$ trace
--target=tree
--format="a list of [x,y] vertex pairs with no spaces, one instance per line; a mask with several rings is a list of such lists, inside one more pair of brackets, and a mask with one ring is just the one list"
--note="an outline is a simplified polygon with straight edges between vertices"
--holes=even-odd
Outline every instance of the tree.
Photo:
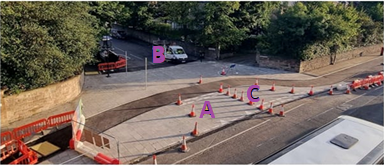
[[109,34],[109,31],[115,21],[120,23],[124,25],[127,24],[127,20],[129,20],[131,13],[128,8],[124,6],[125,5],[120,3],[122,2],[104,1],[106,2],[100,1],[91,1],[93,2],[89,2],[89,4],[91,8],[90,13],[98,18],[99,22],[98,26],[101,31],[100,37],[101,36],[107,34]]
[[230,17],[230,14],[234,13],[235,11],[239,9],[240,4],[237,2],[226,1],[224,2],[209,2],[204,5],[201,16],[198,20],[203,24],[203,28],[199,37],[199,41],[200,41],[206,46],[215,46],[217,53],[217,58],[220,59],[220,49],[235,45],[239,45],[242,40],[246,38],[246,28],[239,28],[235,26],[233,22],[234,18]]
[[193,29],[197,26],[196,15],[197,15],[199,2],[191,1],[192,2],[182,1],[179,2],[175,1],[171,1],[169,2],[165,2],[163,5],[164,12],[168,15],[162,19],[170,20],[182,26],[182,30],[183,36],[184,36],[186,40],[191,31],[189,31]]
[[239,10],[236,11],[230,16],[234,18],[234,23],[237,27],[242,28],[247,28],[251,34],[260,34],[266,27],[270,22],[271,15],[272,15],[274,11],[278,10],[281,5],[281,2],[270,2],[266,1],[262,2],[250,1],[252,2],[240,2],[240,5]]
[[357,5],[357,9],[360,10],[361,10],[366,13],[371,17],[373,21],[378,22],[384,23],[383,22],[383,2],[359,2]]
[[97,46],[97,40],[96,36],[99,32],[93,27],[98,24],[96,17],[89,14],[90,8],[88,3],[84,2],[1,2],[1,26],[2,24],[1,32],[2,36],[1,45],[1,86],[5,86],[9,88],[8,93],[15,93],[44,86],[67,79],[80,73],[84,64],[91,60],[94,52]]
[[132,26],[136,29],[140,30],[149,31],[152,27],[153,22],[156,11],[157,3],[149,2],[120,2],[123,4],[128,8],[131,13],[130,15],[130,19],[126,22],[127,25]]
[[[274,54],[286,55],[295,58],[302,60],[305,60],[313,58],[315,54],[319,54],[316,48],[318,45],[320,49],[327,48],[328,52],[323,54],[329,54],[330,47],[339,48],[344,48],[349,44],[352,38],[356,36],[361,25],[358,21],[358,12],[352,7],[335,4],[331,2],[304,2],[306,3],[297,2],[294,6],[289,8],[283,13],[277,15],[277,19],[274,19],[268,28],[267,39],[269,46],[273,46]],[[331,64],[333,64],[336,58],[335,56],[330,59],[332,59]]]

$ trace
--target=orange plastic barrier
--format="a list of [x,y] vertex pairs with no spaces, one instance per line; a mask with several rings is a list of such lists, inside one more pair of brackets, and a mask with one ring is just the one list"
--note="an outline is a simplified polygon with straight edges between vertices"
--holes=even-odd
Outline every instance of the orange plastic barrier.
[[115,68],[121,68],[126,66],[126,62],[123,58],[122,60],[117,61],[115,66],[117,67]]
[[11,162],[10,164],[33,164],[37,163],[38,159],[37,154],[33,151],[28,148],[24,143],[19,140],[17,141],[18,143],[19,148],[20,152],[24,155]]
[[1,149],[1,159],[0,161],[2,161],[7,158],[14,154],[18,151],[18,142],[17,140],[13,140],[5,144],[4,148]]
[[49,117],[48,116],[47,122],[49,127],[53,127],[58,125],[66,123],[71,122],[73,116],[75,111],[70,111],[68,112],[56,115]]
[[354,80],[351,85],[351,88],[354,89],[360,88],[362,85],[362,80]]
[[47,120],[46,119],[43,119],[36,121],[32,123],[26,125],[13,129],[13,135],[14,139],[19,140],[27,136],[29,136],[33,134],[34,133],[38,133],[48,128]]
[[5,144],[13,140],[13,136],[11,131],[7,131],[2,133],[1,134],[1,145]]
[[120,164],[119,160],[117,159],[113,159],[101,153],[98,153],[94,158],[95,161],[100,164]]

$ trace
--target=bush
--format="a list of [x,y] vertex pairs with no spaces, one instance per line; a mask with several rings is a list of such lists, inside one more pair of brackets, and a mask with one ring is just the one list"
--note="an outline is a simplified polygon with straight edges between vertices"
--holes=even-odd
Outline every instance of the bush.
[[93,27],[98,24],[96,18],[88,13],[89,9],[88,3],[82,2],[3,2],[1,5],[1,26],[2,24],[1,32],[2,36],[1,47],[1,86],[9,88],[8,94],[16,93],[45,86],[57,82],[65,80],[79,74],[82,70],[83,65],[92,59],[92,55],[97,47],[98,43],[96,37],[98,31]]

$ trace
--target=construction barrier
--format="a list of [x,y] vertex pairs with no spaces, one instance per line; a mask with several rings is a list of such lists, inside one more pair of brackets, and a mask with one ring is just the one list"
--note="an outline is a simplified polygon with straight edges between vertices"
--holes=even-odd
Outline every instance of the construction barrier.
[[38,159],[37,154],[33,151],[28,148],[24,143],[19,140],[16,142],[18,143],[18,147],[20,151],[23,155],[17,159],[10,163],[11,164],[33,164],[37,163]]
[[26,125],[13,129],[13,136],[15,140],[19,140],[25,137],[32,135],[32,134],[41,132],[46,129],[48,128],[47,120],[46,119],[43,119],[36,121],[32,123]]
[[351,85],[351,88],[354,90],[358,88],[361,88],[362,84],[362,81],[360,80],[354,80]]
[[81,119],[80,122],[72,121],[73,131],[77,131],[73,137],[70,142],[70,148],[94,160],[100,164],[120,164],[119,156],[120,158],[119,142],[113,137],[98,131],[92,128],[85,126],[85,116],[84,119]]
[[126,66],[126,59],[120,56],[119,55],[119,60],[117,62],[103,63],[98,64],[98,67],[99,71],[111,70],[121,68],[125,66]]
[[50,127],[54,127],[62,124],[71,122],[73,115],[75,111],[71,111],[69,112],[68,112],[56,115],[50,117],[49,116],[47,120],[49,128]]
[[11,131],[7,131],[2,133],[1,134],[1,145],[3,145],[13,140],[13,136]]
[[1,161],[2,161],[7,158],[19,151],[18,147],[18,143],[17,140],[11,140],[11,141],[3,145],[2,144],[1,153]]

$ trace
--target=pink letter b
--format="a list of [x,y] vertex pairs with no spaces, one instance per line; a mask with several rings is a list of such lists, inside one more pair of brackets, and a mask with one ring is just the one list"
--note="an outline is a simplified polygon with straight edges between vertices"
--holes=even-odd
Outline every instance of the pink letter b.
[[165,61],[164,50],[165,49],[161,46],[153,46],[153,63],[161,63]]

